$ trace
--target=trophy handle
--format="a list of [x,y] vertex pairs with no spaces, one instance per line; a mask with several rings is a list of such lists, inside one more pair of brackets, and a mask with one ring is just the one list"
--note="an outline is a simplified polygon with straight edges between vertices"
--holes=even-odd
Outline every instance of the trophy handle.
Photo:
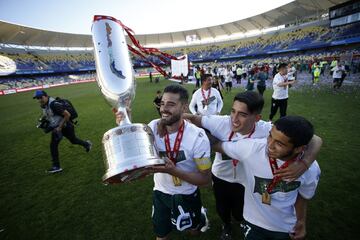
[[131,124],[130,117],[128,115],[127,109],[124,107],[118,107],[118,112],[122,112],[124,115],[124,119],[117,125],[119,126],[123,126]]

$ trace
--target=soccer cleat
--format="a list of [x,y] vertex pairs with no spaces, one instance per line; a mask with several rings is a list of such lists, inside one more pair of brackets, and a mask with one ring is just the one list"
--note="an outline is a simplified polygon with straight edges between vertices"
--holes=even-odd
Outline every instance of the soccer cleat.
[[88,144],[86,148],[85,146],[86,152],[90,152],[90,151],[92,147],[92,142],[90,140],[86,140],[86,141]]
[[203,207],[201,207],[201,213],[205,218],[205,225],[202,227],[201,227],[200,231],[202,232],[206,232],[210,227],[210,223],[208,218],[207,215],[207,209]]
[[58,173],[59,172],[63,171],[63,169],[59,167],[53,167],[49,169],[46,171],[46,172],[50,174]]

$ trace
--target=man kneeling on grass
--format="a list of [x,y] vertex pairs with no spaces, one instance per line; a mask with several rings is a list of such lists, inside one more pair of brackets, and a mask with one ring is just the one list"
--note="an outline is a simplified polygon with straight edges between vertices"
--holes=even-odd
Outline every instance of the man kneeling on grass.
[[297,161],[302,161],[302,156],[305,149],[314,134],[314,130],[312,124],[304,118],[297,116],[288,116],[279,119],[274,124],[267,139],[244,139],[240,141],[232,142],[218,142],[214,144],[214,150],[225,153],[232,158],[240,161],[244,168],[246,177],[245,184],[244,214],[245,224],[243,225],[244,231],[245,240],[273,239],[304,239],[306,234],[306,216],[307,200],[313,198],[319,180],[320,170],[318,163],[316,161],[309,167],[307,171],[296,180],[292,182],[286,182],[277,177],[274,177],[275,170],[285,168]]

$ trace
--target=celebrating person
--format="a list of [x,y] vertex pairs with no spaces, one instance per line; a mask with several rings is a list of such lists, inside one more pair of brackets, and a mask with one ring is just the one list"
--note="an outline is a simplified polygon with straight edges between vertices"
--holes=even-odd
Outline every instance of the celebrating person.
[[[270,122],[261,121],[261,113],[264,103],[264,99],[259,93],[252,91],[246,92],[238,93],[234,98],[230,116],[201,116],[189,114],[185,114],[184,118],[188,119],[196,125],[205,128],[215,137],[223,142],[230,141],[240,141],[244,139],[258,139],[267,138],[272,126]],[[232,159],[226,155],[216,154],[212,167],[213,188],[216,202],[216,206],[217,212],[223,222],[221,239],[231,239],[231,217],[240,223],[243,219],[243,206],[245,179],[246,174],[241,163],[234,158]],[[307,166],[311,165],[315,158],[321,147],[322,141],[318,136],[314,136],[304,154],[303,162],[296,162],[286,168],[279,169],[276,174],[277,177],[291,181],[296,179],[307,170]]]
[[[153,205],[153,213],[152,217],[156,239],[167,239],[173,228],[182,231],[186,230],[193,234],[197,234],[206,231],[208,227],[208,221],[206,215],[206,211],[202,206],[200,192],[198,186],[208,185],[211,181],[210,143],[203,129],[197,127],[188,121],[184,121],[183,116],[188,106],[188,95],[187,90],[180,85],[170,85],[165,88],[162,98],[160,110],[161,118],[151,121],[149,125],[153,132],[155,137],[155,145],[161,157],[167,158],[165,166],[152,167],[150,170],[154,172]],[[124,116],[120,111],[116,115],[116,123],[120,123]]]
[[288,91],[289,85],[294,84],[296,80],[291,80],[290,82],[287,78],[287,64],[283,63],[279,65],[278,71],[279,71],[275,76],[273,80],[273,91],[271,103],[271,110],[269,118],[270,122],[276,114],[279,107],[280,109],[280,117],[282,117],[286,116],[287,107],[288,99]]
[[[244,231],[244,239],[248,240],[283,239],[292,239],[297,240],[304,239],[306,235],[306,222],[307,202],[314,196],[316,188],[318,184],[320,173],[320,169],[316,161],[309,166],[304,162],[302,157],[307,145],[313,137],[314,131],[312,124],[304,118],[297,116],[288,116],[276,120],[267,139],[257,140],[251,139],[241,140],[234,142],[218,142],[213,147],[218,151],[223,152],[232,158],[236,159],[242,163],[245,174],[245,187],[244,214],[245,224],[243,225]],[[285,181],[275,175],[276,170],[285,168],[297,162],[301,162],[308,167],[308,170],[293,182]]]
[[[192,97],[189,107],[190,112],[194,114],[204,115],[208,115],[219,114],[221,111],[223,106],[223,102],[220,94],[218,90],[212,87],[212,77],[210,74],[206,74],[203,81],[202,82],[202,87],[195,91]],[[197,110],[195,110],[195,106],[197,106]]]

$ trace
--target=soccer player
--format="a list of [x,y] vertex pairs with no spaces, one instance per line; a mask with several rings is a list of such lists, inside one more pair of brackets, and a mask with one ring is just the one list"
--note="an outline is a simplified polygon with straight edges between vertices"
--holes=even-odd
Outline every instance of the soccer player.
[[[158,166],[150,169],[154,171],[153,206],[153,213],[152,217],[156,239],[167,239],[170,232],[175,228],[180,231],[187,230],[193,234],[197,234],[206,231],[208,227],[208,221],[206,215],[206,211],[202,206],[200,194],[198,186],[208,185],[211,181],[211,177],[210,144],[204,130],[183,119],[183,113],[187,110],[188,100],[188,94],[186,89],[179,85],[170,85],[165,88],[162,98],[160,110],[162,118],[151,121],[149,124],[154,134],[155,140],[155,146],[161,156],[167,158],[165,166]],[[123,113],[119,112],[115,115],[118,123],[124,118]],[[159,127],[165,131],[158,132]]]
[[[223,106],[223,102],[220,94],[218,90],[214,88],[212,88],[212,77],[210,74],[206,74],[203,81],[202,82],[202,87],[195,91],[192,97],[189,107],[191,113],[193,114],[206,115],[210,115],[219,114],[221,111]],[[195,105],[197,106],[197,110],[195,110]]]
[[291,80],[290,82],[287,78],[287,64],[283,63],[279,65],[279,71],[275,76],[273,80],[273,91],[271,103],[271,110],[269,118],[270,122],[271,121],[277,112],[278,108],[280,108],[280,117],[282,117],[286,116],[288,97],[288,91],[289,85],[294,84],[296,80]]
[[[188,119],[198,126],[209,130],[212,135],[223,142],[230,141],[235,141],[249,138],[256,139],[267,138],[270,130],[272,126],[270,122],[261,121],[261,113],[264,103],[264,99],[259,93],[251,91],[238,93],[234,98],[230,116],[197,116],[185,113],[184,117]],[[235,159],[232,160],[229,156],[216,154],[212,167],[213,188],[216,202],[216,206],[217,212],[223,222],[221,239],[231,239],[231,217],[240,222],[243,220],[243,208],[245,173],[242,165]],[[320,149],[322,141],[319,137],[314,136],[310,143],[308,148],[304,155],[303,162],[296,162],[287,168],[279,170],[277,176],[291,181],[296,179],[307,170],[307,166],[311,165]]]
[[244,214],[245,221],[244,230],[244,236],[246,240],[284,239],[304,239],[306,234],[306,221],[307,203],[314,195],[319,179],[320,173],[320,169],[316,161],[309,166],[308,170],[293,182],[285,181],[275,175],[276,170],[285,168],[295,163],[303,161],[302,157],[307,145],[313,137],[314,131],[313,127],[310,122],[303,118],[298,116],[288,116],[277,120],[271,130],[268,138],[259,140],[251,139],[241,140],[234,142],[219,142],[213,146],[218,151],[222,151],[234,159],[238,160],[242,163],[245,174],[245,187]]

